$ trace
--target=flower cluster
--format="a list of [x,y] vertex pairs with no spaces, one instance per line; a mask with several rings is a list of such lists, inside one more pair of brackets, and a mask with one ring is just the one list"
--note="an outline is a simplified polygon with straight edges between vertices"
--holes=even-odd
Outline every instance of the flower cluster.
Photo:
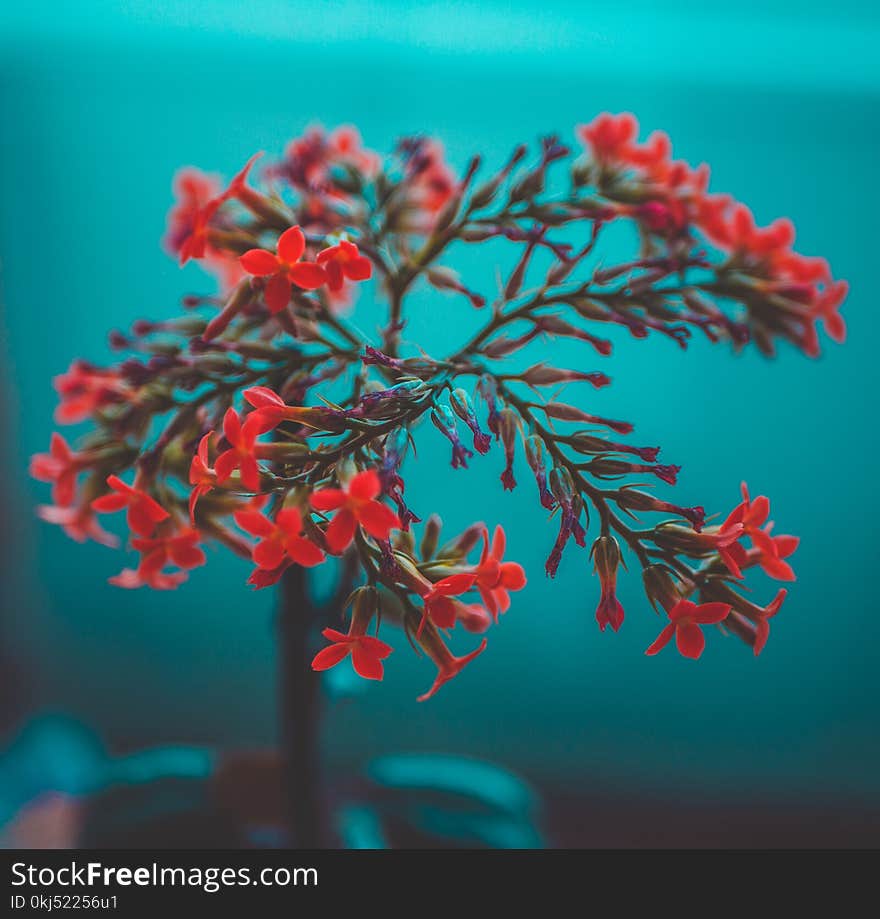
[[[435,139],[405,137],[386,159],[366,149],[354,128],[310,129],[253,180],[258,154],[227,184],[190,168],[178,175],[165,245],[183,263],[195,261],[220,278],[221,295],[187,296],[181,315],[111,333],[111,344],[128,355],[109,368],[78,361],[56,379],[58,424],[89,423],[76,445],[53,433],[49,452],[32,458],[32,476],[51,485],[53,503],[38,512],[73,538],[117,546],[117,536],[101,528],[99,515],[123,512],[137,563],[110,579],[121,588],[175,589],[206,560],[202,545],[216,542],[252,561],[249,583],[258,590],[277,583],[291,566],[315,567],[339,556],[353,575],[348,626],[328,621],[312,667],[324,671],[347,659],[362,678],[380,681],[393,647],[375,632],[396,625],[437,668],[428,698],[486,648],[486,638],[461,657],[449,647],[456,630],[481,635],[495,627],[527,580],[522,566],[506,559],[505,531],[478,523],[444,542],[438,516],[421,517],[406,491],[405,466],[417,434],[448,450],[454,470],[495,461],[504,490],[532,478],[541,510],[555,517],[559,530],[548,542],[547,575],[554,576],[573,545],[588,550],[598,581],[597,625],[618,632],[626,616],[616,588],[625,557],[641,567],[646,597],[669,621],[647,653],[653,656],[673,639],[685,658],[702,655],[707,625],[737,635],[760,654],[787,590],[760,607],[742,589],[750,568],[789,583],[797,537],[774,534],[768,498],[747,491],[722,522],[709,522],[704,509],[659,498],[633,479],[676,485],[681,466],[659,460],[660,448],[628,442],[634,425],[593,410],[590,398],[560,402],[560,386],[606,388],[612,376],[598,366],[613,350],[602,328],[622,326],[637,339],[660,334],[685,349],[693,331],[740,349],[752,343],[769,355],[780,339],[816,355],[819,322],[836,342],[845,336],[839,308],[847,290],[822,260],[796,254],[788,220],[758,228],[747,209],[728,196],[709,193],[709,169],[672,160],[670,140],[659,132],[641,144],[633,116],[603,114],[577,132],[586,149],[580,155],[555,136],[544,138],[532,159],[524,145],[481,183],[479,156],[457,177]],[[474,316],[472,336],[450,354],[433,354],[430,341],[406,353],[402,338],[411,293],[421,288],[461,297]],[[449,265],[458,246],[505,239],[516,255],[491,304]],[[374,277],[388,302],[387,322],[369,342],[338,310]],[[575,369],[517,360],[536,339],[583,341],[586,360]],[[602,260],[599,246],[608,223],[629,221],[642,237],[638,255],[617,266]],[[567,179],[556,164],[570,161]]]

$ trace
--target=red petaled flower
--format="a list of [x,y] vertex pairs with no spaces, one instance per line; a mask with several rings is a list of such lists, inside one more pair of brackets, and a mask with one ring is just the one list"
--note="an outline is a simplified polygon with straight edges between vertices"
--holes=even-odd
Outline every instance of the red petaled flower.
[[116,536],[104,530],[98,522],[90,504],[86,503],[78,506],[72,505],[63,507],[52,505],[42,505],[37,508],[37,515],[46,522],[60,526],[69,538],[81,543],[90,539],[100,544],[114,549],[120,544]]
[[224,435],[231,447],[217,456],[215,463],[216,482],[222,484],[227,481],[235,470],[239,469],[242,485],[251,492],[260,492],[260,472],[257,459],[257,449],[256,438],[272,428],[275,424],[267,424],[267,420],[256,413],[249,415],[243,425],[239,416],[231,406],[224,415],[223,424]]
[[330,291],[336,293],[342,290],[345,280],[358,281],[369,279],[372,273],[372,263],[364,256],[360,254],[357,245],[351,241],[342,240],[338,244],[324,249],[317,256],[317,263],[323,267],[326,273],[327,285]]
[[96,368],[83,361],[75,361],[66,373],[54,377],[54,386],[60,397],[61,401],[55,412],[55,420],[59,423],[75,423],[92,417],[99,411],[111,405],[126,401],[131,397],[131,391],[118,371]]
[[751,537],[754,548],[749,553],[738,541],[719,548],[719,554],[727,567],[735,577],[742,578],[742,568],[751,561],[756,561],[769,576],[782,580],[795,580],[795,575],[790,565],[782,560],[794,552],[799,542],[796,537],[788,536],[771,537],[772,523],[762,530],[771,510],[767,496],[759,496],[752,500],[745,482],[741,486],[743,500],[730,514],[722,526],[721,532],[732,531],[739,525],[742,529],[740,535]]
[[89,458],[74,452],[60,434],[54,432],[51,437],[50,452],[33,456],[30,465],[30,475],[39,481],[52,483],[52,499],[57,506],[68,506],[74,501],[76,489],[76,478],[79,471],[88,465]]
[[630,112],[617,115],[605,112],[596,117],[589,125],[580,126],[577,130],[578,135],[583,142],[590,147],[594,158],[598,161],[607,164],[627,160],[638,132],[638,122]]
[[383,680],[384,668],[382,661],[394,651],[389,645],[375,637],[364,634],[356,619],[353,619],[348,634],[329,628],[323,630],[322,635],[333,643],[329,646],[319,651],[312,662],[312,670],[324,671],[338,664],[350,654],[355,672],[364,679]]
[[510,608],[509,592],[522,590],[526,584],[526,576],[523,568],[519,563],[503,561],[506,543],[506,537],[503,529],[499,524],[495,529],[490,550],[487,528],[483,527],[483,549],[480,561],[474,571],[476,578],[476,586],[484,603],[495,621],[499,612],[504,613]]
[[755,656],[759,655],[767,643],[770,628],[768,620],[777,614],[788,593],[784,588],[779,590],[776,596],[766,608],[759,614],[755,632],[755,638],[753,649]]
[[300,226],[293,226],[282,233],[277,242],[277,255],[266,249],[252,249],[241,255],[240,264],[249,274],[269,279],[263,292],[266,304],[271,313],[277,313],[286,307],[289,302],[293,285],[306,290],[317,289],[328,280],[324,268],[314,262],[300,260],[305,251],[306,241]]
[[169,514],[159,503],[143,490],[128,485],[115,475],[110,475],[106,480],[112,491],[92,501],[91,507],[100,513],[115,512],[127,507],[127,523],[132,532],[143,537],[151,536],[157,524],[169,518]]
[[303,527],[302,515],[296,507],[288,507],[279,511],[274,522],[256,510],[250,509],[235,512],[234,518],[239,527],[252,535],[259,537],[259,541],[253,549],[253,561],[260,569],[274,570],[288,560],[306,567],[312,567],[324,561],[325,555],[319,547],[302,535]]
[[435,628],[427,628],[419,638],[420,645],[437,668],[438,672],[434,682],[429,690],[417,698],[419,702],[425,701],[430,698],[446,683],[458,675],[468,663],[472,661],[484,651],[488,643],[485,637],[476,649],[468,654],[457,658],[449,649]]
[[153,576],[159,574],[166,565],[174,565],[181,569],[188,570],[205,564],[206,560],[205,554],[199,546],[200,533],[194,528],[186,528],[169,534],[151,538],[132,539],[132,547],[142,554],[142,559],[138,567],[138,572],[145,581],[149,582]]
[[458,617],[456,605],[452,598],[465,592],[473,586],[476,580],[476,574],[458,574],[448,576],[424,588],[422,595],[424,606],[424,612],[417,631],[417,635],[421,635],[428,621],[432,622],[436,627],[446,629],[453,628]]
[[701,655],[705,646],[705,638],[700,626],[718,623],[724,620],[730,612],[731,608],[727,603],[712,602],[698,605],[687,599],[680,599],[668,612],[670,622],[646,651],[646,655],[656,655],[675,636],[678,649],[683,656],[697,660]]
[[375,469],[367,469],[355,475],[345,488],[324,488],[316,491],[310,496],[311,507],[320,512],[336,511],[325,532],[325,538],[330,551],[339,554],[352,543],[357,525],[362,526],[367,533],[377,539],[388,539],[391,530],[401,527],[399,516],[377,499],[381,491],[380,477]]

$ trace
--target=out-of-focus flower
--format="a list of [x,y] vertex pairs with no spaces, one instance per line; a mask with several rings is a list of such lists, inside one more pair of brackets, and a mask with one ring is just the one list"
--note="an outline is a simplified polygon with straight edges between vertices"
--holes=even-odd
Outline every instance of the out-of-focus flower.
[[234,518],[239,527],[252,535],[259,537],[259,542],[253,547],[253,562],[261,569],[270,570],[278,568],[286,559],[305,567],[312,567],[324,561],[325,555],[318,546],[303,535],[303,521],[299,510],[294,507],[288,507],[280,510],[273,521],[255,509],[240,510],[234,513]]
[[111,492],[93,500],[91,505],[94,510],[100,513],[115,512],[127,507],[127,523],[131,531],[139,536],[146,537],[151,536],[157,524],[169,518],[169,513],[153,498],[143,490],[128,485],[115,475],[111,475],[106,479]]
[[479,562],[474,571],[476,578],[475,584],[485,605],[495,621],[499,612],[504,613],[509,609],[511,603],[509,592],[522,590],[526,584],[526,576],[523,567],[515,562],[503,561],[506,543],[506,537],[503,529],[499,524],[495,529],[490,549],[488,529],[483,527],[483,551]]

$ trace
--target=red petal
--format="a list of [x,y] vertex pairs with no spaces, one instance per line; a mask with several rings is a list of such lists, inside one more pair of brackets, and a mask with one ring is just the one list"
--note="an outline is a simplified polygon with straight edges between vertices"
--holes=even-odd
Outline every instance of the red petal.
[[402,526],[399,518],[395,512],[385,505],[377,501],[371,501],[357,509],[357,518],[365,530],[374,538],[387,539],[391,530]]
[[359,255],[345,265],[344,272],[349,279],[357,281],[369,279],[372,273],[372,264],[366,257]]
[[299,262],[288,269],[287,275],[290,280],[299,287],[308,290],[319,288],[327,282],[327,275],[323,268],[315,263],[309,262]]
[[520,564],[512,562],[506,562],[501,565],[499,584],[508,590],[515,591],[523,589],[526,584],[526,576],[523,568]]
[[378,474],[375,469],[367,469],[355,475],[351,480],[347,489],[348,493],[353,499],[365,501],[377,498],[381,490],[381,483]]
[[450,575],[434,583],[432,588],[432,592],[442,595],[457,595],[465,592],[472,587],[475,581],[475,574],[462,574]]
[[91,503],[91,507],[96,511],[101,513],[114,512],[120,510],[126,506],[128,502],[126,496],[116,493],[112,493],[94,499]]
[[274,254],[264,249],[251,249],[243,254],[240,258],[239,261],[243,269],[251,275],[263,277],[275,274],[279,268],[279,260]]
[[364,635],[358,639],[359,643],[375,657],[382,659],[387,658],[393,651],[393,647],[373,636]]
[[448,629],[453,628],[457,619],[455,603],[450,597],[441,595],[434,598],[426,602],[426,606],[431,620],[437,628]]
[[251,455],[241,457],[240,464],[240,471],[242,483],[247,490],[251,492],[260,492],[260,470],[256,458]]
[[278,539],[268,538],[262,540],[254,547],[252,555],[254,563],[260,568],[265,569],[273,569],[280,565],[286,555],[283,547]]
[[692,659],[699,659],[705,646],[705,638],[702,631],[696,623],[689,622],[681,624],[676,627],[676,641],[678,649],[683,656]]
[[323,512],[337,509],[343,506],[347,502],[347,497],[346,493],[339,489],[329,488],[325,488],[313,492],[309,499],[313,509]]
[[235,450],[231,449],[219,454],[215,462],[215,472],[218,483],[224,483],[239,465],[239,457]]
[[271,535],[274,531],[275,527],[272,522],[263,515],[253,510],[242,510],[234,513],[233,517],[237,525],[244,531],[256,536],[263,537]]
[[701,624],[713,624],[723,621],[728,615],[731,609],[730,605],[718,602],[712,602],[698,605],[693,614],[694,621]]
[[352,664],[357,674],[366,679],[377,680],[382,680],[384,673],[384,669],[383,665],[379,659],[373,656],[359,643],[355,643],[352,647]]
[[669,623],[663,629],[658,637],[649,647],[646,651],[646,655],[655,655],[664,647],[668,644],[675,632],[675,623]]
[[499,561],[503,558],[506,546],[506,537],[502,527],[498,524],[493,535],[491,554],[494,558]]
[[268,387],[260,386],[256,386],[244,390],[243,395],[247,402],[255,408],[262,408],[268,406],[279,406],[283,407],[285,404],[280,396]]
[[241,441],[241,425],[239,417],[235,410],[230,407],[226,412],[223,419],[223,427],[224,435],[229,443],[235,446]]
[[276,519],[276,525],[283,531],[285,535],[291,538],[298,537],[302,531],[302,517],[297,507],[287,507],[278,512]]
[[286,546],[288,555],[296,563],[304,567],[313,567],[321,563],[325,560],[325,556],[323,552],[319,547],[309,540],[303,537],[297,537],[288,540]]
[[765,646],[769,636],[769,624],[765,619],[761,619],[756,625],[755,639],[753,647],[754,655],[758,656]]
[[285,274],[277,274],[272,277],[266,285],[264,292],[264,299],[269,310],[274,314],[279,312],[287,306],[290,300],[291,290],[291,283]]
[[352,542],[356,526],[356,521],[353,513],[346,508],[341,508],[330,522],[325,533],[326,542],[331,551],[338,554],[344,551]]
[[306,241],[303,233],[299,226],[293,226],[282,233],[278,240],[277,247],[277,252],[280,259],[289,265],[291,265],[299,260],[305,250]]
[[346,657],[352,648],[347,644],[334,644],[318,652],[312,662],[312,669],[318,671],[324,671],[336,665]]

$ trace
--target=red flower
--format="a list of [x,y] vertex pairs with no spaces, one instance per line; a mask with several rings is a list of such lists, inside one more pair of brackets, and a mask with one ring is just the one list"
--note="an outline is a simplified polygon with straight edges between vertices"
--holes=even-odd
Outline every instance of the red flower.
[[725,564],[735,577],[742,578],[742,568],[751,560],[757,562],[767,574],[781,580],[796,580],[792,567],[782,560],[794,552],[799,542],[798,537],[788,536],[771,537],[772,523],[762,529],[769,515],[770,509],[769,499],[764,495],[751,500],[747,486],[743,481],[741,485],[743,500],[731,513],[721,528],[721,532],[731,531],[741,525],[741,536],[747,535],[751,537],[754,548],[749,552],[738,542],[719,547],[718,551]]
[[240,259],[241,266],[251,275],[270,278],[265,288],[264,297],[269,310],[274,314],[285,308],[290,300],[292,285],[309,290],[322,286],[328,280],[324,269],[314,262],[300,261],[305,249],[305,237],[299,226],[293,226],[282,233],[277,242],[277,255],[265,249],[252,249],[244,253]]
[[753,649],[755,656],[759,655],[765,646],[769,636],[769,625],[768,620],[777,614],[788,592],[784,588],[779,590],[775,598],[761,613],[756,624],[755,638]]
[[835,342],[842,343],[846,336],[846,325],[839,312],[839,308],[847,296],[849,287],[847,281],[836,281],[829,284],[825,290],[818,294],[818,298],[815,305],[815,315],[821,319],[828,335]]
[[577,133],[582,142],[591,148],[594,159],[605,164],[623,161],[627,159],[638,133],[638,123],[634,115],[627,113],[616,115],[606,112],[599,115],[590,124],[577,127]]
[[420,703],[433,696],[444,684],[458,675],[467,664],[483,652],[487,645],[487,640],[483,639],[478,648],[466,655],[461,657],[454,656],[435,628],[427,628],[419,638],[420,645],[438,669],[437,677],[429,690],[417,698]]
[[55,411],[55,420],[59,423],[74,423],[90,418],[97,412],[106,407],[130,399],[131,392],[119,373],[114,370],[106,370],[94,367],[83,361],[75,361],[66,373],[55,377],[54,386],[62,401]]
[[325,488],[314,492],[310,499],[312,507],[319,512],[337,511],[327,527],[324,537],[331,552],[340,554],[352,543],[357,525],[361,525],[365,531],[376,539],[387,539],[392,529],[399,528],[401,524],[396,513],[376,499],[381,491],[381,483],[376,469],[367,469],[355,475],[345,488]]
[[216,485],[216,474],[209,464],[208,448],[213,432],[209,432],[201,438],[197,450],[191,462],[189,473],[189,483],[194,486],[189,499],[189,510],[190,520],[193,525],[196,505],[200,497],[209,492]]
[[[200,259],[210,253],[208,237],[211,222],[222,205],[241,190],[254,163],[263,153],[258,153],[251,157],[243,168],[234,178],[227,189],[223,192],[210,198],[202,204],[192,200],[182,202],[179,211],[172,213],[172,220],[177,221],[177,234],[173,242],[182,266],[190,259]],[[197,194],[201,199],[209,188],[204,180],[193,185],[191,179],[184,192],[190,195]]]
[[68,506],[62,507],[51,505],[42,505],[37,508],[37,513],[40,518],[49,523],[60,525],[67,536],[80,543],[84,542],[90,539],[102,545],[112,548],[118,547],[119,541],[116,536],[104,530],[97,520],[89,503],[78,506]]
[[132,546],[143,555],[138,568],[139,575],[148,583],[154,575],[158,575],[166,565],[171,564],[181,569],[188,570],[205,564],[206,560],[205,554],[199,546],[200,538],[199,532],[191,527],[165,535],[151,538],[132,539]]
[[258,463],[256,438],[274,426],[256,412],[249,415],[243,423],[234,409],[230,407],[224,415],[223,424],[224,435],[231,447],[218,455],[215,462],[216,482],[221,484],[227,481],[237,468],[240,472],[241,482],[246,489],[252,492],[260,492],[260,471]]
[[326,273],[327,285],[330,291],[336,293],[342,290],[345,280],[358,281],[369,279],[372,273],[372,264],[367,258],[360,254],[356,244],[342,239],[337,245],[323,249],[317,256],[317,263],[323,267]]
[[[220,194],[220,185],[216,179],[196,169],[187,168],[179,171],[174,180],[175,203],[168,215],[168,226],[164,243],[167,250],[180,257],[182,248],[188,243],[201,219],[202,209]],[[219,277],[223,289],[229,290],[241,279],[243,272],[238,262],[238,258],[231,253],[212,246],[205,236],[207,226],[202,231],[204,266]]]
[[646,655],[655,655],[675,636],[678,649],[683,656],[697,660],[701,655],[705,645],[705,639],[699,625],[719,623],[727,617],[731,609],[728,604],[713,602],[698,605],[687,599],[680,599],[668,612],[670,622],[646,651]]
[[39,481],[53,483],[52,499],[57,506],[69,506],[75,498],[76,478],[80,470],[88,466],[90,460],[86,455],[74,452],[60,434],[52,433],[49,453],[37,454],[32,457],[30,465],[30,475]]
[[319,547],[302,535],[303,525],[301,514],[296,507],[288,507],[279,511],[274,522],[256,510],[250,509],[235,512],[234,518],[239,527],[251,534],[260,538],[253,550],[253,561],[260,569],[271,570],[278,568],[286,559],[306,567],[312,567],[324,561],[325,556]]
[[348,635],[329,628],[322,630],[322,635],[331,641],[331,645],[318,652],[312,662],[312,670],[324,671],[339,663],[350,654],[355,672],[365,679],[382,680],[384,675],[382,660],[388,657],[393,650],[389,645],[374,637],[364,634],[365,624],[361,625],[354,617]]
[[342,431],[345,426],[345,412],[327,407],[288,406],[279,395],[267,387],[257,386],[244,390],[243,395],[247,402],[256,409],[252,417],[263,419],[265,430],[269,430],[284,421],[289,421],[312,428],[335,432]]
[[424,603],[424,612],[417,631],[417,635],[421,635],[425,626],[429,620],[438,628],[448,629],[453,628],[458,617],[455,603],[451,598],[466,592],[475,584],[476,574],[457,574],[448,576],[430,585],[425,587],[421,595]]
[[526,578],[523,566],[514,562],[503,562],[506,540],[503,528],[499,525],[495,528],[490,552],[488,530],[483,527],[483,550],[480,561],[474,571],[476,578],[476,585],[484,604],[497,622],[498,611],[505,613],[510,606],[509,591],[519,591],[525,587]]
[[100,513],[115,512],[127,507],[127,523],[132,532],[140,536],[151,536],[158,523],[169,518],[169,514],[159,503],[143,490],[128,485],[115,475],[109,475],[106,481],[112,492],[92,500],[92,508]]

